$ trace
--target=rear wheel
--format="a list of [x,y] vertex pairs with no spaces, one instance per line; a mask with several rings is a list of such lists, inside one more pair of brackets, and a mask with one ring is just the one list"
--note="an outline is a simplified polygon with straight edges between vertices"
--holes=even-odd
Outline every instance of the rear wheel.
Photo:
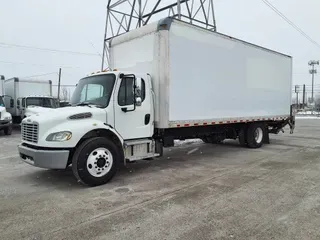
[[86,140],[82,143],[77,149],[73,157],[72,162],[72,169],[74,174],[78,181],[85,185],[94,186],[105,184],[111,180],[115,174],[119,166],[121,159],[120,149],[111,140],[101,137],[97,137]]
[[12,133],[12,126],[8,126],[10,127],[6,127],[4,130],[4,134],[7,135],[11,135]]
[[263,144],[263,143],[265,132],[264,124],[260,123],[252,123],[248,128],[247,132],[247,136],[246,138],[248,147],[253,148],[260,148]]

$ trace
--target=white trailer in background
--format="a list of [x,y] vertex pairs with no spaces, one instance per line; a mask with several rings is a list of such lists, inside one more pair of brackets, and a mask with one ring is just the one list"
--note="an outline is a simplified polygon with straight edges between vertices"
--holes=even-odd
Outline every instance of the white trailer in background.
[[12,117],[10,113],[6,111],[6,107],[4,99],[6,96],[5,97],[4,83],[5,77],[2,75],[0,75],[0,130],[3,130],[6,135],[11,135],[12,131]]
[[[19,123],[25,117],[37,112],[33,107],[48,108],[57,108],[57,101],[52,95],[52,84],[51,80],[33,80],[17,78],[5,79],[4,85],[7,97],[6,100],[6,104],[9,112],[12,114],[14,122]],[[41,111],[40,109],[37,111]]]
[[269,141],[269,133],[278,133],[288,124],[293,132],[295,120],[291,109],[292,57],[221,34],[190,25],[170,18],[160,21],[126,33],[113,39],[110,45],[110,54],[113,68],[118,70],[99,72],[83,78],[79,82],[71,100],[72,107],[67,107],[28,117],[22,121],[22,141],[18,148],[22,160],[32,165],[44,168],[62,169],[71,164],[75,177],[81,182],[92,186],[106,183],[113,177],[121,163],[161,156],[163,147],[173,146],[175,139],[201,138],[205,143],[218,143],[226,139],[239,139],[241,145],[251,148],[258,148]]

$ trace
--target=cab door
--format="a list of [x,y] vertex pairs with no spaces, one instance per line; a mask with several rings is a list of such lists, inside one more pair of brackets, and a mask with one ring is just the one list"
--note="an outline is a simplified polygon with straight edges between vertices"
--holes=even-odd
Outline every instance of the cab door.
[[[137,79],[134,75],[125,75],[117,81],[117,85],[115,90],[114,99],[114,117],[115,121],[114,126],[117,131],[125,140],[151,137],[153,134],[153,104],[151,92],[151,84],[150,79],[146,80],[142,78]],[[141,104],[136,103],[135,99],[136,99],[138,90],[135,86],[136,81],[141,82],[140,90]]]
[[18,98],[17,101],[17,106],[19,113],[19,114],[21,117],[22,118],[24,117],[25,113],[26,98]]

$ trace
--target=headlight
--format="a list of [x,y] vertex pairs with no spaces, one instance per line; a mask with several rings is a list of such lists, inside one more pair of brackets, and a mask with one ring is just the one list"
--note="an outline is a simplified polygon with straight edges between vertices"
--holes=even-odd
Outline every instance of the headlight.
[[46,141],[56,141],[60,142],[69,140],[70,138],[71,140],[72,134],[72,133],[68,131],[60,131],[62,132],[51,133],[46,139]]
[[4,120],[11,120],[11,117],[9,116],[7,117],[5,117]]

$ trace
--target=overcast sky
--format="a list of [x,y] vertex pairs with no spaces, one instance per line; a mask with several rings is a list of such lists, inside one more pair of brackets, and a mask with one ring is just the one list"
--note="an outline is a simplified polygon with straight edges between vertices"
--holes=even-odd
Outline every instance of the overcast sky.
[[[51,79],[56,85],[58,68],[62,65],[62,84],[75,84],[79,78],[92,71],[99,70],[101,62],[99,55],[83,55],[55,52],[41,51],[15,47],[9,47],[2,44],[13,44],[96,54],[102,52],[102,42],[104,29],[107,0],[57,0],[53,1],[43,0],[0,0],[0,74],[8,77],[24,77],[52,73],[44,76],[34,78]],[[311,84],[311,77],[308,73],[308,60],[313,59],[320,60],[320,48],[311,43],[268,7],[260,0],[214,0],[216,19],[218,31],[253,43],[294,56],[293,77],[294,84]],[[272,4],[313,39],[320,44],[320,32],[317,25],[320,19],[319,15],[320,1],[312,0],[269,0]],[[320,78],[316,76],[316,84],[320,84]],[[320,92],[320,87],[316,90]]]

